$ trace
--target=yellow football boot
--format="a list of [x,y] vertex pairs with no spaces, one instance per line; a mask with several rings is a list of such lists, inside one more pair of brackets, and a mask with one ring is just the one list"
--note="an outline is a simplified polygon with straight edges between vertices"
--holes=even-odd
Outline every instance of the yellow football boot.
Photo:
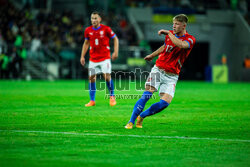
[[142,126],[143,118],[139,115],[137,118],[136,127],[138,128],[142,128]]
[[127,129],[132,129],[133,128],[133,124],[134,123],[130,122],[124,127]]

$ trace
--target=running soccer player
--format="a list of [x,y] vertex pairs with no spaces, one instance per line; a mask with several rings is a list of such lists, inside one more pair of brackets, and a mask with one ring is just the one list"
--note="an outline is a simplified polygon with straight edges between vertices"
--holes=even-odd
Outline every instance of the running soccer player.
[[101,24],[101,17],[99,12],[93,12],[91,15],[91,24],[93,25],[86,28],[84,34],[85,40],[82,49],[81,57],[80,62],[84,67],[85,63],[85,56],[89,48],[90,59],[88,68],[89,82],[89,88],[90,102],[84,105],[87,107],[95,106],[96,82],[96,74],[102,73],[103,75],[110,93],[110,105],[112,106],[116,105],[116,102],[114,94],[114,85],[110,75],[111,73],[110,49],[109,40],[112,39],[114,40],[114,52],[112,55],[112,59],[113,61],[118,58],[119,41],[115,33],[111,29],[110,27],[105,25]]
[[[129,121],[125,127],[127,129],[132,129],[136,119],[137,119],[136,126],[138,128],[142,128],[142,123],[145,118],[160,112],[169,106],[174,96],[176,84],[177,82],[181,67],[191,51],[195,43],[195,38],[186,31],[186,28],[188,20],[187,16],[183,14],[178,14],[173,19],[173,30],[164,30],[162,29],[158,31],[159,35],[163,34],[166,35],[164,45],[163,45],[155,51],[149,55],[147,55],[144,59],[148,61],[152,61],[154,57],[159,56],[154,67],[152,69],[149,75],[145,84],[145,90],[142,96],[136,103],[133,109],[132,115]],[[143,110],[147,101],[151,98],[152,94],[158,90],[161,98],[159,102],[152,104],[149,108],[144,111]]]

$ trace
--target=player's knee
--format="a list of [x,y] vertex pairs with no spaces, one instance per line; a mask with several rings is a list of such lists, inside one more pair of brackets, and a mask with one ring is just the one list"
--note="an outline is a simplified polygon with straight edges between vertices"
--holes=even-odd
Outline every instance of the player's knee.
[[111,79],[111,75],[107,73],[105,74],[103,74],[103,76],[105,80],[105,81],[109,82]]
[[148,85],[145,86],[145,91],[150,91],[148,92],[154,93],[156,90],[157,89],[152,86]]
[[170,104],[173,98],[172,96],[166,93],[160,93],[161,100],[163,100],[167,102],[169,104]]
[[96,76],[93,75],[89,77],[89,82],[93,83],[94,82],[96,81]]

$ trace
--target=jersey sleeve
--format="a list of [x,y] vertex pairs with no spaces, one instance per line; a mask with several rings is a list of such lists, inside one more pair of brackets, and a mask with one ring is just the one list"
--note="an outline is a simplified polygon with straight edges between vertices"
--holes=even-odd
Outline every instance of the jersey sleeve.
[[85,40],[89,40],[89,35],[87,27],[84,32],[84,36]]
[[107,26],[107,34],[109,38],[113,39],[116,35],[109,26],[108,28]]
[[189,48],[193,48],[194,44],[195,44],[196,40],[193,36],[188,36],[190,37],[186,37],[188,38],[183,41],[185,41],[189,44]]

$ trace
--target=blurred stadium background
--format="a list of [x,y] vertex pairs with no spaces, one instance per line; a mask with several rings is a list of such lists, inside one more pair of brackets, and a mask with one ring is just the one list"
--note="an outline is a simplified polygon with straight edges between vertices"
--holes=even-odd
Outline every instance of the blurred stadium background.
[[197,80],[217,82],[238,81],[250,81],[250,69],[249,65],[250,57],[250,25],[249,1],[245,0],[0,0],[0,47],[1,79],[18,79],[25,80],[38,79],[47,80],[70,79],[87,79],[87,68],[82,68],[79,62],[83,40],[83,33],[85,28],[90,25],[90,13],[95,10],[100,11],[103,15],[103,24],[110,25],[120,40],[120,44],[119,59],[113,62],[113,71],[129,71],[138,67],[145,70],[149,70],[153,64],[147,64],[143,59],[147,54],[156,49],[163,43],[164,37],[157,36],[157,31],[162,28],[171,29],[172,25],[172,17],[177,14],[184,13],[188,15],[189,19],[188,32],[196,37],[197,43],[184,65],[180,76],[180,80]]

